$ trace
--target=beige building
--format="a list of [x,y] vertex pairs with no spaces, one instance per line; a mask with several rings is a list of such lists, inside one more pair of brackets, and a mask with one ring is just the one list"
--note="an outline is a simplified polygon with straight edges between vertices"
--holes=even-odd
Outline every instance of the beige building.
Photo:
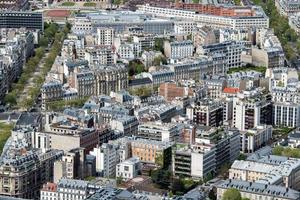
[[271,48],[265,49],[260,49],[256,47],[252,47],[252,63],[255,65],[260,66],[264,66],[268,68],[273,68],[280,67],[284,66],[284,58],[285,60],[284,52],[280,49]]
[[279,156],[269,155],[256,160],[250,160],[242,161],[236,160],[232,165],[229,171],[229,178],[232,179],[266,184],[281,185],[295,189],[300,189],[300,160],[296,159]]
[[[15,151],[15,155],[20,154],[19,157],[10,158],[9,160],[7,156],[1,158],[0,173],[0,195],[29,199],[37,198],[41,187],[45,183],[52,180],[53,176],[53,166],[54,162],[62,156],[63,152],[59,150],[50,150],[43,154],[41,150],[33,150],[19,149],[19,152]],[[11,150],[10,153],[14,153]],[[22,152],[22,156],[20,153]]]
[[81,147],[85,149],[85,153],[87,153],[97,146],[99,142],[99,135],[97,131],[95,129],[91,128],[79,128],[75,126],[64,124],[60,122],[52,122],[52,116],[46,116],[45,134],[47,134],[49,139],[49,147],[53,149],[59,149],[64,151],[65,152]]
[[131,149],[132,155],[133,157],[137,157],[139,158],[141,162],[156,164],[162,166],[167,165],[169,161],[169,165],[170,164],[171,158],[171,143],[151,140],[141,139],[136,139],[131,142]]
[[196,48],[202,45],[206,45],[213,44],[218,42],[218,38],[217,38],[215,30],[213,28],[206,26],[204,26],[195,31],[193,31],[192,35],[193,43]]
[[59,180],[64,177],[64,178],[75,179],[83,179],[85,176],[84,168],[85,164],[85,160],[84,149],[82,148],[78,148],[70,151],[66,153],[62,156],[61,160],[55,162],[54,165],[54,183],[58,183]]

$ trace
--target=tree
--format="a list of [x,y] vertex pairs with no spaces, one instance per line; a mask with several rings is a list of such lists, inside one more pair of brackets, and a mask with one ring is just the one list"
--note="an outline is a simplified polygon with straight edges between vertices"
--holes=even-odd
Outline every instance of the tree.
[[245,154],[241,153],[240,154],[238,158],[238,160],[246,160],[247,156]]
[[129,76],[131,76],[141,73],[145,71],[145,66],[138,60],[132,60],[134,61],[130,61],[129,64],[129,72],[128,70]]
[[16,105],[17,103],[16,97],[16,93],[11,93],[13,92],[9,93],[5,96],[4,100],[5,104]]
[[160,66],[162,64],[167,64],[167,61],[165,57],[163,56],[157,56],[159,57],[155,57],[153,63],[154,66]]
[[49,39],[46,37],[41,37],[39,41],[39,46],[42,47],[47,47],[49,43]]
[[45,52],[45,49],[41,47],[40,47],[36,49],[35,54],[40,60],[43,56]]
[[241,0],[234,0],[235,5],[240,5],[241,4]]
[[123,2],[120,0],[113,0],[112,4],[113,3],[115,5],[119,5]]
[[169,185],[170,185],[170,181],[171,175],[170,171],[161,169],[159,169],[151,171],[151,177],[152,181],[158,185],[162,188],[164,189],[168,189]]
[[235,188],[232,188],[228,189],[224,192],[222,200],[240,200],[242,199],[241,196],[240,192],[236,189]]
[[56,23],[52,23],[49,25],[50,26],[46,28],[44,32],[44,36],[48,38],[53,38],[58,31],[59,28],[57,24]]
[[283,150],[284,152],[284,147],[280,146],[277,146],[273,148],[272,153],[275,155],[280,155],[278,156],[282,155]]
[[222,178],[227,178],[228,176],[228,172],[230,168],[230,163],[226,163],[222,165],[219,171],[220,176],[224,177]]
[[180,194],[185,192],[185,188],[184,185],[180,179],[173,179],[172,183],[171,184],[171,188],[172,192],[176,194]]
[[123,180],[123,178],[119,176],[117,178],[116,176],[116,181],[117,185],[118,185],[122,184]]
[[153,93],[152,92],[151,88],[147,87],[140,87],[129,91],[130,93],[131,94],[136,96],[140,96],[144,97],[149,96]]
[[216,200],[217,198],[216,193],[215,189],[216,191],[216,188],[214,186],[209,192],[208,196],[210,200]]
[[162,51],[160,52],[164,53],[164,44],[165,38],[155,38],[154,50],[155,49],[157,51]]

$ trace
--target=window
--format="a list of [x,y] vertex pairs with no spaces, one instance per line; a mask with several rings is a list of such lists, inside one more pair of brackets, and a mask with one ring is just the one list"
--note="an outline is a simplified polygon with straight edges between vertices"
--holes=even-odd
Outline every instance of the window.
[[124,171],[129,171],[129,166],[124,166]]

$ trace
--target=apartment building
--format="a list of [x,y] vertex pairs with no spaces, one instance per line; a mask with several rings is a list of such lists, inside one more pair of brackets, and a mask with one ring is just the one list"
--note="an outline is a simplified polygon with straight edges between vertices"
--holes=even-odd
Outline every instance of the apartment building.
[[79,59],[84,59],[85,46],[84,42],[84,38],[75,37],[75,38],[66,39],[63,41],[62,52],[61,51],[62,57],[68,58]]
[[92,155],[96,157],[96,171],[100,176],[107,177],[114,177],[116,172],[116,166],[120,161],[118,155],[118,148],[116,145],[112,144],[105,143],[98,147],[94,148],[93,151],[90,151],[90,155]]
[[300,20],[299,16],[300,17],[299,13],[296,13],[294,14],[290,16],[289,16],[288,20],[289,18],[289,26],[298,33],[300,32]]
[[276,7],[280,13],[282,15],[287,17],[300,11],[300,2],[296,0],[275,0],[275,5]]
[[300,163],[299,159],[289,158],[281,156],[270,155],[268,156],[264,156],[261,158],[243,161],[235,160],[229,171],[229,177],[230,179],[246,181],[257,183],[276,185],[284,186],[284,187],[298,190],[300,186],[300,181],[299,177],[300,171]]
[[195,144],[204,144],[211,145],[214,147],[215,151],[215,161],[216,171],[220,170],[225,163],[230,163],[237,159],[239,157],[240,147],[241,142],[240,141],[240,134],[238,130],[237,129],[225,127],[226,128],[218,128],[210,127],[196,126],[196,131]]
[[273,125],[281,127],[281,126],[286,127],[298,127],[300,124],[300,106],[298,103],[286,102],[274,102],[273,105]]
[[113,28],[99,27],[98,27],[96,31],[96,44],[102,46],[111,46],[113,44],[114,34],[114,30]]
[[223,123],[223,106],[221,102],[213,100],[207,99],[201,99],[203,100],[199,100],[193,104],[192,105],[191,107],[187,108],[187,114],[188,118],[192,120],[198,125],[209,126],[218,127],[222,125]]
[[268,68],[277,68],[282,67],[284,66],[285,56],[280,41],[271,29],[261,29],[263,30],[256,31],[256,35],[255,35],[257,46],[252,46],[251,50],[252,62],[255,65],[260,66],[264,66]]
[[202,55],[211,56],[213,57],[219,55],[224,55],[224,57],[227,69],[226,70],[229,68],[236,67],[240,67],[242,64],[241,56],[242,52],[245,48],[244,43],[239,41],[235,41],[231,40],[232,41],[225,41],[225,42],[199,46],[196,52]]
[[216,43],[219,41],[217,31],[213,28],[208,26],[204,26],[202,27],[197,29],[193,31],[192,36],[194,46],[197,48],[202,45],[207,45]]
[[120,91],[127,88],[128,86],[128,73],[126,68],[122,65],[116,65],[114,66],[96,66],[93,68],[95,77],[94,94],[95,95],[107,94],[108,96],[111,92],[115,92]]
[[270,125],[272,124],[272,109],[271,96],[267,94],[267,95],[261,93],[259,89],[255,89],[250,91],[245,91],[236,95],[238,96],[233,98],[233,126],[243,131],[265,124]]
[[213,74],[213,61],[211,57],[203,56],[199,56],[201,57],[185,59],[178,62],[174,64],[166,65],[164,67],[168,69],[174,73],[174,80],[177,81],[193,79],[194,80],[199,80],[204,77]]
[[251,28],[250,30],[246,29],[230,29],[224,28],[219,30],[219,42],[232,41],[232,40],[239,41],[251,41],[252,37],[251,38],[252,34],[253,34]]
[[75,16],[74,26],[72,28],[73,32],[77,34],[89,34],[93,33],[96,28],[99,27],[110,28],[114,28],[115,34],[122,33],[132,33],[136,34],[137,30],[144,33],[149,34],[161,34],[170,33],[174,32],[174,22],[170,20],[153,18],[151,17],[145,18],[143,14],[127,11],[122,11],[111,13],[113,12],[102,12],[98,14],[93,13],[91,14],[79,14]]
[[159,58],[163,56],[161,52],[159,51],[144,51],[141,56],[142,61],[145,66],[146,67],[150,67],[154,65],[155,64],[154,62],[156,58]]
[[96,47],[91,47],[85,48],[84,57],[84,59],[88,61],[89,65],[112,65],[116,63],[115,58],[115,54],[113,51],[113,50],[112,46],[94,46]]
[[193,33],[196,27],[196,23],[192,21],[188,21],[182,20],[184,21],[175,21],[174,24],[174,32],[177,34],[186,34],[188,35]]
[[167,83],[162,83],[159,88],[159,95],[163,96],[167,101],[171,101],[178,97],[193,97],[194,95],[194,93],[192,89],[188,87],[180,86],[173,82],[165,82]]
[[29,1],[27,0],[14,0],[12,1],[6,0],[0,2],[0,10],[5,11],[13,11],[11,10],[18,11],[23,11],[28,10],[30,6],[29,5]]
[[277,186],[268,184],[258,183],[254,183],[245,181],[237,180],[229,180],[231,179],[223,181],[215,187],[217,187],[217,199],[222,199],[224,192],[228,189],[232,188],[237,189],[240,191],[242,198],[259,199],[270,199],[291,200],[299,200],[299,192],[282,186]]
[[129,109],[122,105],[117,105],[111,104],[113,105],[110,105],[102,107],[98,110],[93,111],[93,112],[97,118],[103,120],[103,122],[108,123],[112,122],[110,121],[112,120],[118,116],[120,116],[124,115],[128,116],[130,113]]
[[144,50],[142,51],[153,48],[155,44],[155,39],[153,34],[135,34],[133,37],[133,42],[139,44],[141,46],[141,50]]
[[207,96],[212,99],[216,99],[220,98],[224,89],[227,85],[227,81],[224,78],[220,77],[214,77],[210,79],[203,80],[202,85],[207,88]]
[[298,148],[300,144],[300,134],[299,130],[295,129],[297,130],[295,130],[288,134],[287,140],[288,144],[288,146],[294,148]]
[[64,179],[60,179],[58,183],[53,183],[49,182],[43,185],[43,187],[40,192],[41,194],[40,200],[72,200],[76,199],[77,200],[83,200],[85,199],[92,194],[97,190],[101,188],[100,187],[83,180],[81,180],[62,178]]
[[[63,156],[63,152],[59,150],[49,150],[44,153],[40,149],[34,150],[28,150],[26,153],[20,154],[22,150],[18,148],[6,149],[4,153],[1,157],[0,173],[1,185],[0,195],[29,199],[34,198],[38,198],[39,194],[39,190],[42,185],[48,181],[51,181],[53,178],[53,166],[54,162]],[[15,145],[13,141],[8,141],[7,145],[11,147]],[[16,154],[16,155],[21,154],[17,158],[12,156]],[[28,179],[29,176],[32,179]]]
[[42,109],[45,110],[47,109],[47,104],[52,101],[55,101],[62,100],[63,96],[63,84],[58,80],[51,80],[53,81],[46,82],[42,85],[41,89],[42,105]]
[[199,178],[203,178],[209,175],[210,174],[214,174],[216,169],[215,150],[212,145],[203,145],[197,144],[199,145],[194,145],[190,148],[186,147],[188,146],[182,147],[177,147],[173,154],[172,170],[174,175],[177,176],[190,177]]
[[[45,132],[43,132],[49,136],[49,144],[50,148],[63,150],[66,152],[76,148],[81,147],[85,149],[86,154],[95,147],[96,147],[99,142],[99,135],[97,131],[93,128],[81,128],[77,126],[68,124],[69,123],[57,122],[52,122],[51,116],[46,116]],[[65,141],[70,141],[66,144]]]
[[270,125],[259,125],[259,126],[249,129],[245,131],[240,131],[241,143],[241,151],[245,153],[252,153],[264,146],[268,144],[271,141],[272,137],[272,126]]
[[[246,28],[256,27],[257,28],[269,28],[269,19],[266,15],[261,7],[252,7],[253,14],[250,16],[224,16],[214,15],[203,13],[198,14],[198,12],[194,10],[190,10],[184,9],[186,10],[179,9],[158,7],[152,6],[148,4],[138,6],[138,10],[146,14],[151,14],[159,17],[176,18],[180,18],[186,20],[192,20],[198,22],[201,26],[206,25],[221,28],[231,28],[235,29]],[[193,4],[196,5],[198,4]]]
[[193,55],[194,48],[193,43],[191,40],[187,40],[185,41],[173,41],[175,42],[165,41],[164,44],[164,53],[167,58],[174,59],[181,59],[186,58],[194,56]]
[[110,125],[112,129],[118,131],[123,135],[128,136],[132,135],[136,135],[138,131],[138,127],[139,123],[136,117],[135,116],[123,115],[121,116],[117,116],[113,119],[110,121]]
[[172,152],[172,143],[159,141],[142,139],[136,139],[131,142],[131,149],[132,155],[133,157],[137,157],[139,158],[141,162],[146,163],[155,164],[161,167],[166,167],[170,165],[171,164]]
[[210,4],[200,3],[202,4],[192,3],[185,3],[182,1],[180,2],[176,2],[175,7],[176,8],[186,10],[195,10],[199,13],[204,14],[222,16],[227,16],[231,17],[235,16],[236,17],[251,16],[255,15],[255,13],[252,7],[231,6],[229,5],[227,6]]
[[180,133],[181,129],[180,125],[172,123],[149,122],[148,122],[146,123],[140,124],[138,128],[138,133],[136,136],[139,138],[147,139],[165,142],[172,142],[176,141]]
[[9,90],[13,82],[15,82],[22,72],[23,66],[28,58],[33,55],[34,51],[34,38],[33,33],[25,29],[10,29],[2,28],[0,31],[0,35],[1,45],[0,49],[1,53],[0,58],[0,65],[1,69],[0,73],[1,77],[0,84],[0,90],[1,92],[0,97],[0,101],[3,101],[5,95]]
[[61,159],[55,162],[54,165],[54,176],[53,181],[54,183],[58,183],[61,178],[78,179],[82,179],[86,177],[88,175],[86,170],[86,156],[84,150],[84,148],[77,148],[69,151],[64,154]]
[[278,87],[272,88],[271,92],[270,92],[272,96],[272,100],[276,102],[280,102],[282,103],[287,102],[296,103],[296,104],[300,103],[299,93],[299,89],[293,85],[289,85],[286,87]]
[[88,97],[94,94],[93,86],[95,85],[95,78],[93,72],[92,72],[89,70],[84,70],[77,72],[76,68],[73,73],[72,71],[70,74],[71,80],[73,83],[74,88],[76,88],[77,92],[79,98]]
[[116,48],[117,50],[117,54],[120,59],[122,59],[131,60],[139,57],[142,52],[142,48],[140,43],[131,43],[127,42],[119,45],[118,44]]
[[155,71],[147,73],[143,73],[143,77],[148,77],[152,82],[153,87],[157,87],[161,84],[165,82],[171,81],[174,80],[175,76],[174,72],[170,70],[158,70],[160,71]]

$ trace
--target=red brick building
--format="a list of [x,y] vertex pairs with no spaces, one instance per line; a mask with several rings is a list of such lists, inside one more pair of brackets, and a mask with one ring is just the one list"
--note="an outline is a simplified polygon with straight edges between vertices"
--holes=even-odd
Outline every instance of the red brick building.
[[178,86],[177,85],[176,83],[162,83],[160,86],[159,91],[159,95],[163,96],[167,101],[171,101],[177,97],[182,97],[193,96],[194,94],[192,89],[191,88]]
[[209,4],[204,4],[188,3],[184,3],[179,2],[175,3],[175,8],[186,10],[193,10],[198,12],[201,14],[205,14],[221,16],[233,17],[234,16],[240,17],[245,16],[252,16],[254,15],[254,11],[250,8],[252,7],[245,7],[233,6],[231,7],[217,6]]

